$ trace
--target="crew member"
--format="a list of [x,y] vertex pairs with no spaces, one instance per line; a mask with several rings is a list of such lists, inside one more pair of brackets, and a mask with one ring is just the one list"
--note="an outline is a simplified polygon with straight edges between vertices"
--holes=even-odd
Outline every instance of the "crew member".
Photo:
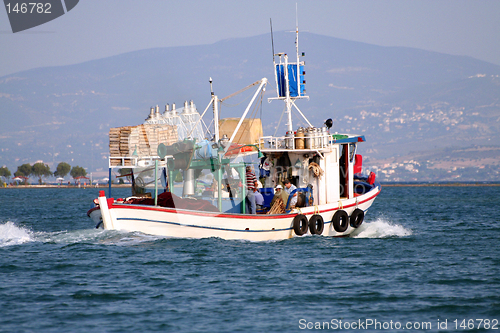
[[[287,179],[285,179],[283,183],[284,183],[285,187],[285,191],[289,194],[287,195],[291,195],[292,191],[293,191],[296,189],[297,189],[295,185],[291,184],[289,180]],[[297,202],[297,192],[295,192],[290,200],[290,208],[295,207],[295,206]]]
[[255,175],[253,171],[252,170],[251,166],[247,166],[246,169],[246,183],[247,187],[246,200],[246,212],[249,214],[255,214],[256,212],[256,204],[255,200],[254,189],[256,188],[255,184],[257,180]]
[[271,206],[272,208],[274,204],[278,199],[282,199],[284,205],[286,205],[286,204],[288,200],[288,195],[283,189],[282,185],[277,185],[275,189],[275,193],[273,198],[271,202]]
[[258,210],[262,210],[263,209],[264,201],[263,195],[260,192],[257,187],[257,183],[254,189],[254,193],[256,205],[256,209]]

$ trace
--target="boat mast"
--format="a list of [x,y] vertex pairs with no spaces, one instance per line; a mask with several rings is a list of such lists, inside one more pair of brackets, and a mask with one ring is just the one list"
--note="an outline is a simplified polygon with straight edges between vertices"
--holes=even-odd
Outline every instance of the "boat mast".
[[285,102],[286,106],[286,111],[288,120],[287,125],[287,131],[293,131],[292,116],[291,111],[292,103],[290,95],[289,86],[289,80],[288,61],[288,57],[285,53],[284,57],[285,65],[285,82],[287,83],[286,96]]
[[[298,5],[296,2],[296,38],[295,42],[296,46],[296,63],[299,64],[300,64],[299,57],[299,38],[298,19]],[[300,87],[300,82],[298,82],[299,87],[298,88]],[[300,77],[300,72],[298,73],[299,77]],[[300,94],[300,90],[299,88],[299,92]]]
[[218,104],[218,97],[214,94],[212,84],[212,79],[210,76],[210,80],[209,78],[211,93],[213,110],[214,128],[214,140],[217,144],[218,143],[220,138],[219,135],[219,125]]
[[[285,108],[284,112],[287,117],[287,122],[286,127],[289,132],[293,131],[292,112],[292,107],[295,107],[302,117],[310,124],[307,119],[295,104],[295,99],[307,99],[310,97],[305,95],[305,81],[303,78],[305,74],[303,70],[305,62],[300,60],[298,43],[299,39],[298,18],[296,18],[296,37],[295,41],[296,47],[296,62],[288,63],[288,55],[285,53],[278,53],[274,54],[274,42],[273,45],[273,62],[274,66],[277,92],[278,97],[270,98],[268,100],[278,99],[285,101]],[[279,61],[277,64],[275,57],[279,57]],[[271,35],[272,33],[272,25],[271,27]]]

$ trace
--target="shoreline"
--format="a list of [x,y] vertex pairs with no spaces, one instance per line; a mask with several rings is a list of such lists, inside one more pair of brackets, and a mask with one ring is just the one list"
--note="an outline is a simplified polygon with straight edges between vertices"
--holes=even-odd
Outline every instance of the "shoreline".
[[[107,189],[110,187],[107,185],[91,186],[65,185],[15,185],[17,186],[0,187],[0,189],[17,189],[38,188],[51,188],[72,189],[78,188],[85,189]],[[114,184],[113,183],[112,188],[130,188],[130,184]]]
[[[448,187],[496,187],[500,186],[500,183],[381,183],[382,187]],[[110,187],[107,185],[99,185],[98,187],[92,186],[58,185],[18,185],[16,186],[0,187],[0,189],[16,189],[39,188],[51,188],[72,189],[76,188],[87,189],[107,189]],[[130,188],[131,184],[112,184],[112,188]]]
[[381,183],[382,187],[495,187],[500,186],[500,183],[427,183],[422,184],[420,183],[410,184],[388,183]]

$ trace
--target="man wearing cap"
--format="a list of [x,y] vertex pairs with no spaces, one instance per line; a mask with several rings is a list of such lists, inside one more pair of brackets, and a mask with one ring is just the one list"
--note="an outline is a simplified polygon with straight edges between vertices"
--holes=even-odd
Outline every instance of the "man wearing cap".
[[285,206],[288,200],[288,195],[283,189],[282,185],[277,185],[275,189],[275,193],[270,205],[272,208],[274,204],[278,199],[282,199],[282,200]]
[[[289,180],[287,179],[285,179],[283,183],[284,183],[285,187],[285,191],[290,195],[293,190],[297,189],[295,185],[291,184]],[[296,205],[297,201],[297,191],[296,194],[295,192],[290,200],[290,202],[289,207],[292,207]]]

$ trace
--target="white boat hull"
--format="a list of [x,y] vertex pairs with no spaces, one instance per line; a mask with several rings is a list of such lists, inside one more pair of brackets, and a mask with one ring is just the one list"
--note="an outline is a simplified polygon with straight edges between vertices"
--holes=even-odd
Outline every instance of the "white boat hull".
[[324,227],[321,235],[339,237],[348,235],[356,229],[350,226],[343,232],[338,232],[333,228],[332,217],[339,209],[343,209],[350,215],[357,208],[366,212],[380,191],[379,185],[367,193],[351,199],[345,199],[338,202],[319,206],[307,207],[293,210],[290,214],[270,215],[260,215],[205,212],[142,205],[120,204],[114,203],[114,199],[107,199],[102,192],[99,198],[99,209],[92,209],[87,213],[96,223],[100,223],[101,218],[104,229],[142,232],[148,234],[170,237],[189,238],[201,238],[216,237],[224,239],[235,239],[255,241],[282,240],[296,236],[293,226],[294,218],[301,213],[309,220],[315,213],[321,215],[324,221]]

